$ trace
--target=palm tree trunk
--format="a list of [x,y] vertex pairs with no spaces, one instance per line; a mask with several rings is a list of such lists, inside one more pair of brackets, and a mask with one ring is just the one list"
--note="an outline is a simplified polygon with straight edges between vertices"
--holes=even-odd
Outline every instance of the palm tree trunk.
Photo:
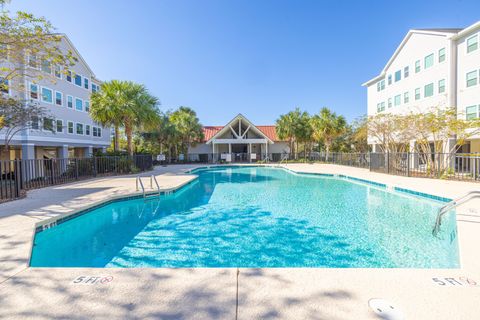
[[127,137],[127,151],[130,156],[133,156],[133,151],[132,134],[133,130],[129,123],[125,123],[125,133]]
[[115,125],[114,130],[115,137],[114,146],[114,151],[118,151],[119,149],[120,134],[119,130],[119,126],[117,125]]

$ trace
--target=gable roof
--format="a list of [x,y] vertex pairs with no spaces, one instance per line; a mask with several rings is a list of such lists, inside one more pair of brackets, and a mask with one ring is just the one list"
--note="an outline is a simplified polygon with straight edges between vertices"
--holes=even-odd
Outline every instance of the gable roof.
[[239,114],[235,117],[224,126],[204,126],[203,128],[204,140],[201,142],[208,143],[214,138],[224,133],[228,130],[230,125],[240,119],[250,126],[250,130],[252,129],[272,143],[276,141],[283,141],[279,139],[276,133],[276,125],[255,125],[246,118],[241,114]]
[[76,56],[77,56],[79,60],[87,69],[93,78],[99,81],[94,73],[90,67],[84,59],[80,53],[76,48],[73,43],[65,33],[57,33],[56,35],[60,36],[65,40],[68,45],[72,50],[75,55]]
[[458,32],[463,29],[449,28],[451,29],[415,29],[409,30],[407,34],[402,41],[395,51],[391,58],[390,58],[385,66],[379,75],[369,80],[362,84],[362,86],[368,86],[376,82],[381,79],[386,75],[386,71],[390,66],[406,44],[413,34],[422,34],[433,35],[437,36],[450,37]]
[[[275,142],[276,141],[284,141],[280,139],[279,139],[276,133],[276,126],[274,125],[257,125],[259,126],[254,126],[258,129],[266,136],[271,140]],[[204,126],[203,129],[204,138],[203,142],[205,142],[209,140],[221,130],[226,126]]]

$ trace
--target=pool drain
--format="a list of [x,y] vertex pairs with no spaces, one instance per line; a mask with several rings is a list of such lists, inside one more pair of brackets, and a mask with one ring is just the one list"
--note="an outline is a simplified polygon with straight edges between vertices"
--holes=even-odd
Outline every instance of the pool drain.
[[373,298],[374,299],[370,299],[368,303],[373,312],[379,316],[383,319],[390,320],[403,320],[404,318],[403,313],[391,303],[383,299]]

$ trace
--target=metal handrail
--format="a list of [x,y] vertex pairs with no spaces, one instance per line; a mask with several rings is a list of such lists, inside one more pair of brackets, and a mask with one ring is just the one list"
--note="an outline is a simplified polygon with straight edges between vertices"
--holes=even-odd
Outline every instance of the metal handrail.
[[434,228],[433,227],[432,234],[435,236],[437,236],[440,230],[440,227],[442,222],[442,218],[446,213],[464,203],[472,199],[476,198],[480,198],[480,191],[471,191],[465,195],[454,200],[448,203],[444,206],[440,208],[438,213],[437,216]]
[[139,188],[139,184],[140,185],[142,190],[143,196],[145,199],[145,189],[142,181],[140,176],[137,176],[136,183],[136,188],[138,192]]
[[286,162],[288,160],[289,156],[288,154],[285,154],[282,158],[280,162],[281,165],[284,161]]
[[[139,186],[141,187],[144,199],[145,198],[149,197],[148,196],[146,193],[145,188],[141,179],[141,176],[137,176],[136,181],[136,187],[137,191],[139,190]],[[157,187],[157,193],[156,195],[160,196],[161,193],[159,184],[155,176],[151,174],[150,179],[150,188],[153,189],[153,183],[154,181]]]
[[[159,196],[161,192],[160,191],[160,187],[155,175],[152,175],[151,178],[155,183],[157,187],[158,193]],[[152,188],[153,190],[153,187]]]

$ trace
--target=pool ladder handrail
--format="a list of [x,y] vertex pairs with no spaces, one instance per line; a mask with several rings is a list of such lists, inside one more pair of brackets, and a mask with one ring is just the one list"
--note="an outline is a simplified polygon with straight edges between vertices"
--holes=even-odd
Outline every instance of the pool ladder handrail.
[[161,193],[159,184],[156,178],[156,176],[152,175],[150,177],[150,188],[153,189],[153,182],[155,182],[157,189],[157,193],[153,194],[147,194],[145,190],[145,188],[142,181],[141,176],[137,176],[136,181],[136,189],[138,192],[140,186],[142,190],[143,197],[146,198],[153,195],[154,196],[160,196]]
[[288,154],[285,154],[282,158],[280,162],[281,165],[285,160],[285,163],[287,163],[289,156]]
[[442,217],[453,209],[466,202],[475,198],[480,198],[480,191],[475,190],[477,191],[473,191],[469,192],[463,196],[453,200],[448,203],[439,209],[436,220],[435,225],[432,231],[433,236],[437,236],[440,230],[440,228],[442,221]]

